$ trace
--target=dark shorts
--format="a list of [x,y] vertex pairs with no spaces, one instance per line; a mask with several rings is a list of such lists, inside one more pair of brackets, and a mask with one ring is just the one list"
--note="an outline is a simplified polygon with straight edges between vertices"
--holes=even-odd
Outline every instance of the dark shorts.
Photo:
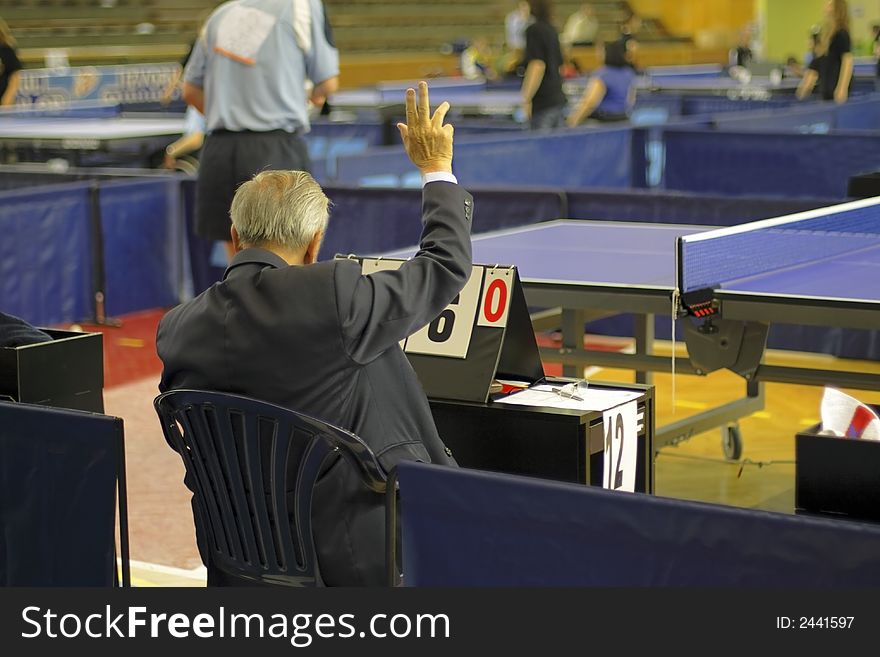
[[310,162],[304,140],[298,135],[278,130],[269,132],[213,132],[206,139],[200,161],[197,185],[196,214],[196,233],[205,239],[229,241],[231,222],[229,212],[233,197],[238,187],[263,170],[299,170],[310,171]]

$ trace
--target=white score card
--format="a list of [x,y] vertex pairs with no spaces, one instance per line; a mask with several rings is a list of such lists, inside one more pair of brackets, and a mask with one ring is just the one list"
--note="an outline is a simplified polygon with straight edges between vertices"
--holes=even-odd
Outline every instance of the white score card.
[[474,266],[470,277],[458,297],[432,322],[409,337],[405,349],[408,353],[466,359],[474,325],[474,319],[480,300],[480,291],[483,278],[484,267]]
[[604,446],[603,487],[607,489],[634,492],[636,471],[638,434],[638,401],[632,401],[603,412]]

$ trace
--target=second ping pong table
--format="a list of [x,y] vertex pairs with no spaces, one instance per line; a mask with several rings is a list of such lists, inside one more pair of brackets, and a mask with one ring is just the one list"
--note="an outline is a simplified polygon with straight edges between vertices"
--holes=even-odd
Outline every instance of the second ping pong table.
[[[869,329],[880,329],[880,205],[876,203],[843,205],[777,220],[775,231],[784,235],[768,240],[762,222],[719,231],[705,226],[560,220],[473,237],[473,262],[517,265],[528,304],[533,307],[557,309],[549,323],[535,322],[538,329],[558,325],[561,310],[562,348],[541,348],[542,359],[564,364],[566,376],[578,376],[578,369],[588,365],[634,369],[639,383],[650,383],[652,371],[673,371],[673,359],[653,354],[655,316],[679,317],[689,357],[675,359],[675,372],[700,375],[727,368],[743,376],[746,392],[741,398],[656,429],[655,450],[719,427],[723,430],[725,455],[737,458],[742,444],[736,421],[764,408],[763,381],[819,385],[831,384],[861,389],[880,390],[880,364],[876,373],[770,366],[762,362],[770,323],[782,323]],[[827,223],[837,217],[852,220],[854,212],[876,216],[873,249],[864,250],[864,234],[841,238],[839,248],[856,246],[858,255],[841,255],[832,263],[823,249],[828,240],[811,225],[801,231],[794,227],[807,216]],[[623,353],[587,349],[584,345],[585,322],[617,313],[633,313],[635,320],[635,353]],[[797,271],[788,259],[772,255],[783,247],[814,256]],[[854,278],[865,279],[865,298],[855,298],[834,288],[852,284]],[[413,254],[410,250],[386,255],[400,257]],[[734,274],[737,286],[722,283]],[[756,279],[752,271],[763,268],[762,275]],[[815,288],[804,293],[817,277]]]
[[185,124],[183,117],[134,117],[119,116],[107,118],[54,117],[14,118],[0,117],[0,153],[39,153],[47,157],[52,156],[72,159],[76,165],[86,153],[125,153],[144,157],[161,150],[170,142],[175,140],[184,132]]

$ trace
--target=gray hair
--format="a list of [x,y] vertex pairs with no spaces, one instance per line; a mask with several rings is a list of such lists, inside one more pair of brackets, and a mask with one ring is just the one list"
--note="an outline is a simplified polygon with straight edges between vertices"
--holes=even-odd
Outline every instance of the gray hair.
[[300,251],[306,248],[317,233],[326,231],[329,215],[329,200],[317,182],[307,172],[288,170],[271,170],[261,172],[238,188],[231,205],[230,216],[243,245],[253,247],[273,244],[295,251]]

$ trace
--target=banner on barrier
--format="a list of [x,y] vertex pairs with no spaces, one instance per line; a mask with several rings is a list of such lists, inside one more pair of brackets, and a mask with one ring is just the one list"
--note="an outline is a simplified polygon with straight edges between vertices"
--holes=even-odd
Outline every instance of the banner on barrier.
[[140,103],[159,102],[165,91],[182,69],[179,63],[158,63],[157,64],[73,67],[60,69],[29,69],[21,72],[19,89],[15,101],[16,105],[58,108],[66,107],[75,101],[101,101],[121,103]]

